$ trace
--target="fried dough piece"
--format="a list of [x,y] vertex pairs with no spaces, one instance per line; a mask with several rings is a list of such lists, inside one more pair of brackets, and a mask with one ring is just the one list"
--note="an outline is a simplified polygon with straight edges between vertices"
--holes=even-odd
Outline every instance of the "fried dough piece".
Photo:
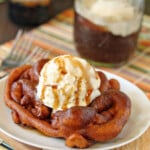
[[74,147],[83,148],[89,147],[94,141],[105,142],[110,140],[117,136],[121,131],[125,125],[130,115],[131,107],[130,100],[127,95],[119,91],[120,86],[117,80],[108,80],[104,73],[99,73],[102,80],[101,91],[101,95],[94,100],[86,107],[77,106],[65,110],[52,113],[52,109],[45,106],[39,101],[37,100],[35,95],[36,91],[35,87],[38,82],[39,73],[46,60],[38,62],[35,66],[26,65],[16,68],[9,76],[6,84],[5,97],[5,102],[10,109],[12,109],[12,117],[15,123],[25,125],[36,129],[42,133],[48,136],[53,137],[58,137],[66,139],[66,145],[70,147]]

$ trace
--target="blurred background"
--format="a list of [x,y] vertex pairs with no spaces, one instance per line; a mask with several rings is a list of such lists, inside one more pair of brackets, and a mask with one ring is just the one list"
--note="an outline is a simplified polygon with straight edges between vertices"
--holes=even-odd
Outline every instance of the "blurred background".
[[[0,44],[1,44],[9,40],[13,39],[16,34],[17,31],[20,27],[11,21],[9,17],[8,16],[8,4],[7,6],[8,1],[6,0],[0,0]],[[51,18],[58,14],[60,12],[68,8],[73,7],[73,0],[54,0],[51,2],[53,2],[51,13]],[[145,0],[145,14],[146,14],[150,15],[150,0]],[[27,28],[27,30],[33,29],[31,28]]]
[[[0,44],[4,43],[5,42],[14,38],[18,29],[20,28],[20,26],[11,21],[11,20],[8,14],[8,1],[10,0],[0,0]],[[52,18],[60,12],[64,10],[73,6],[73,0],[52,0],[51,14],[50,18]],[[26,28],[26,30],[29,30],[33,28],[31,28]]]

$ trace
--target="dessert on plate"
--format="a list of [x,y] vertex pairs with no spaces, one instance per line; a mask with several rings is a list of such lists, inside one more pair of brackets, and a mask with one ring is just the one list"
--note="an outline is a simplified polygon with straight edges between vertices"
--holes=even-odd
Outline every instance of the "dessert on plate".
[[96,142],[106,142],[113,139],[121,132],[129,118],[131,110],[131,103],[128,96],[120,90],[119,82],[115,79],[107,79],[106,75],[101,71],[96,71],[86,60],[69,55],[63,55],[50,59],[45,59],[39,60],[35,65],[24,65],[14,69],[9,76],[7,80],[5,92],[5,102],[12,111],[12,118],[15,123],[22,126],[26,126],[37,130],[47,136],[58,138],[65,138],[65,144],[70,147],[83,148],[88,147]]

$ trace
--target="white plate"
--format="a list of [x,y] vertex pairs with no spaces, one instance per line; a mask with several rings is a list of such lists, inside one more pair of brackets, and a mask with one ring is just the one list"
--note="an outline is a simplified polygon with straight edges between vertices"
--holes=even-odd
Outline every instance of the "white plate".
[[[148,99],[141,90],[131,83],[124,79],[112,74],[105,72],[108,78],[115,78],[120,81],[121,86],[121,90],[125,92],[131,98],[132,106],[132,111],[131,116],[126,125],[118,137],[111,141],[106,143],[98,143],[89,148],[91,150],[104,150],[119,147],[131,142],[136,139],[144,133],[148,128],[150,124],[150,103]],[[60,150],[69,150],[71,149],[65,146],[65,141],[61,139],[47,137],[32,129],[23,128],[18,125],[14,124],[11,117],[11,113],[10,109],[6,107],[3,98],[4,94],[4,90],[6,79],[6,78],[0,81],[0,130],[7,135],[21,142],[37,147],[45,149]]]

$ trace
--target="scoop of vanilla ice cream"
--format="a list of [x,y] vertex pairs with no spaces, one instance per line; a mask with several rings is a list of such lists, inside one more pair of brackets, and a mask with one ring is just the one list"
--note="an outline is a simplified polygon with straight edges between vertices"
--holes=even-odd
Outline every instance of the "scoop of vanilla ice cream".
[[[142,11],[138,10],[131,2],[130,0],[95,0],[85,1],[87,0],[82,1],[82,5],[80,0],[77,0],[75,4],[75,6],[77,13],[97,25],[104,26],[109,31],[115,35],[119,35],[124,37],[129,35],[133,33],[138,31],[141,25],[141,20],[143,15]],[[86,9],[83,7],[84,6],[86,6]]]
[[130,20],[134,18],[134,7],[126,0],[97,0],[92,6],[90,12],[91,10],[91,13],[98,18],[100,18],[106,21],[111,23],[112,22],[117,22]]
[[95,98],[100,95],[99,86],[100,88],[100,79],[97,73],[93,67],[86,61],[80,58],[71,56],[69,55],[63,55],[54,58],[46,63],[42,69],[40,74],[39,83],[37,87],[37,95],[43,103],[45,105],[49,107],[53,108],[53,111],[62,110],[64,110],[74,106],[86,106]]

